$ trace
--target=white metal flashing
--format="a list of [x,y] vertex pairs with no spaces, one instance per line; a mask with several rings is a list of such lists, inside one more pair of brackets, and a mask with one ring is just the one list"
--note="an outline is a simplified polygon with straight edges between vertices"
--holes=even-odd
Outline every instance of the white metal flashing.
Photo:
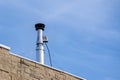
[[8,50],[10,50],[10,47],[6,46],[7,45],[0,44],[0,47],[2,47]]

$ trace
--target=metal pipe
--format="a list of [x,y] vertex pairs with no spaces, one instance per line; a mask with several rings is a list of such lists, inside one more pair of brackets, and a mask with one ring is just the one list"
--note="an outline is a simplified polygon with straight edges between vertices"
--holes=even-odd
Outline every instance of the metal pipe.
[[44,49],[43,36],[43,32],[45,25],[41,23],[39,23],[35,25],[35,27],[37,31],[37,36],[36,49],[36,60],[42,64],[44,64]]

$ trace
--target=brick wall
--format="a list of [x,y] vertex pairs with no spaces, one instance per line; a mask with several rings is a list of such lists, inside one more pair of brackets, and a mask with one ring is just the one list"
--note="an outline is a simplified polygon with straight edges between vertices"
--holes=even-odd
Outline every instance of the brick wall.
[[9,50],[5,48],[0,46],[0,80],[84,80],[80,78],[79,78],[64,72],[60,71],[56,69],[54,69],[50,67],[43,65],[37,63],[26,59],[21,57],[16,56],[12,54],[10,54]]

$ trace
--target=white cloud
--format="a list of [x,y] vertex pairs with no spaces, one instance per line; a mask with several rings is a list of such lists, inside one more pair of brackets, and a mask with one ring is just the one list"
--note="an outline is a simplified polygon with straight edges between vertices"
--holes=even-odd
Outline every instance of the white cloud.
[[[37,8],[32,6],[26,2],[22,0],[16,0],[18,1],[14,0],[7,0],[9,1],[4,1],[3,0],[4,4],[3,3],[4,7],[8,7],[12,9],[17,11],[21,11],[21,14],[28,14],[28,16],[32,16],[30,15],[37,16],[35,15],[39,16],[42,16],[44,13]],[[7,5],[9,6],[6,6]]]
[[[89,21],[94,20],[94,21],[98,20],[97,21],[101,19],[101,17],[103,18],[106,11],[105,6],[100,2],[104,2],[102,1],[91,1],[93,2],[89,1],[73,1],[75,2],[64,3],[64,6],[63,4],[58,6],[54,6],[57,8],[54,10],[52,10],[52,13],[45,16],[48,16],[48,19],[53,20],[57,20],[55,19],[60,20],[61,20],[61,17],[66,20],[66,21],[70,19],[73,21],[70,22],[74,22],[73,20],[75,19],[71,19],[74,18],[78,19],[76,20],[78,21],[82,19],[82,20],[86,20],[86,22]],[[69,18],[68,18],[66,16],[68,16],[73,18]],[[65,15],[66,15],[65,17],[64,15]]]
[[97,0],[90,1],[86,0],[84,1],[72,1],[68,3],[67,2],[62,5],[61,6],[62,2],[61,0],[61,3],[57,6],[55,6],[54,10],[50,10],[52,11],[48,14],[44,13],[44,17],[43,19],[48,22],[61,22],[68,25],[68,27],[74,30],[79,32],[82,31],[93,34],[96,34],[97,36],[101,36],[105,38],[106,37],[111,37],[112,34],[114,38],[115,37],[120,37],[118,36],[119,32],[115,30],[109,29],[110,28],[105,26],[111,26],[109,25],[110,23],[110,17],[112,16],[111,12],[113,11],[111,4],[110,6],[111,2],[110,4],[111,1],[98,0],[96,1]]

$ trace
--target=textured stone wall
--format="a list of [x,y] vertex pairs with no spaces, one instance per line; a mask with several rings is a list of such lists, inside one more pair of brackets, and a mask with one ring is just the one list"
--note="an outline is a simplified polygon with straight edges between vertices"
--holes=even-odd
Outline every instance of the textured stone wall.
[[79,78],[66,73],[52,68],[47,66],[42,65],[32,61],[16,56],[9,53],[9,50],[8,50],[4,48],[0,47],[0,80],[84,80]]

